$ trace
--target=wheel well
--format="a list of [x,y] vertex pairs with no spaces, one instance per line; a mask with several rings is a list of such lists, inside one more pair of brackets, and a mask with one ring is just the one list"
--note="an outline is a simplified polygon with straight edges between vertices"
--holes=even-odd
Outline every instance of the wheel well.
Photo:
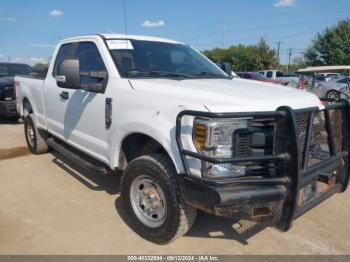
[[326,92],[327,94],[332,91],[339,93],[341,92],[335,89],[331,89]]
[[119,158],[119,168],[124,169],[129,162],[136,158],[140,156],[145,155],[156,153],[160,153],[168,155],[166,151],[162,145],[154,139],[149,136],[138,133],[134,133],[136,134],[131,134],[126,137],[123,141]]
[[23,113],[24,115],[24,111],[27,110],[28,113],[33,113],[33,111],[30,101],[25,97],[23,100]]

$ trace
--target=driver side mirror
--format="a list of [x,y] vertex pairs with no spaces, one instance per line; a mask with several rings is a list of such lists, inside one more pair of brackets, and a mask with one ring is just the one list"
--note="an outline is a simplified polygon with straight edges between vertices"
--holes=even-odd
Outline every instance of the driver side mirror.
[[58,66],[56,78],[57,85],[62,88],[75,89],[79,89],[81,84],[80,79],[80,66],[79,59],[64,59]]

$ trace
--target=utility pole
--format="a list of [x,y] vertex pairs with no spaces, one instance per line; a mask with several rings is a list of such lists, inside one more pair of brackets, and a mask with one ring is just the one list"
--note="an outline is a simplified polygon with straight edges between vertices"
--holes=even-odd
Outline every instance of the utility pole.
[[288,64],[287,71],[289,72],[291,62],[292,52],[292,48],[289,48],[288,57]]
[[278,41],[277,44],[277,59],[278,65],[280,62],[280,46],[283,42],[282,41]]

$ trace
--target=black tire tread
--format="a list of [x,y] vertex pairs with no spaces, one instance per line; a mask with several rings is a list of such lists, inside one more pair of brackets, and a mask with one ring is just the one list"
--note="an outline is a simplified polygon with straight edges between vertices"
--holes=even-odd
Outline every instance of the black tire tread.
[[32,124],[34,128],[33,128],[35,140],[35,144],[34,148],[30,146],[27,136],[28,135],[25,135],[26,137],[28,147],[32,153],[37,155],[42,154],[49,152],[49,147],[46,141],[47,139],[47,132],[43,131],[45,130],[38,129],[36,124],[34,120],[33,121],[33,116],[34,115],[30,114],[26,116],[25,121],[25,133],[28,124]]
[[[168,156],[163,154],[153,154],[139,157],[130,162],[123,175],[121,184],[122,188],[122,198],[124,203],[125,197],[123,195],[125,183],[124,183],[128,178],[130,171],[136,168],[151,168],[153,172],[158,172],[160,169],[162,173],[167,175],[168,179],[164,179],[167,189],[169,189],[171,194],[176,200],[176,204],[178,204],[178,223],[174,222],[171,226],[172,230],[164,232],[163,236],[148,234],[146,230],[142,230],[133,218],[129,215],[130,225],[134,231],[143,237],[152,242],[159,244],[168,244],[186,233],[193,225],[195,221],[197,212],[195,209],[187,205],[182,198],[178,184],[176,180],[176,176],[177,174],[172,162]],[[132,210],[125,210],[127,214],[134,211]]]

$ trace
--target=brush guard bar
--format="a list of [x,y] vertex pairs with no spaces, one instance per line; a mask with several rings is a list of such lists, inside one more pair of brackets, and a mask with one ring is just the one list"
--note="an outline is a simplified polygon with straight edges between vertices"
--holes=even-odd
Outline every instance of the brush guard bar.
[[[264,112],[218,113],[191,111],[187,110],[179,113],[176,122],[176,140],[185,173],[179,177],[184,187],[195,188],[206,191],[215,192],[215,201],[210,200],[206,201],[212,205],[224,206],[231,203],[224,201],[223,191],[227,192],[228,188],[235,189],[260,187],[264,190],[278,188],[282,199],[280,214],[275,226],[284,231],[289,229],[293,220],[302,215],[335,193],[344,191],[348,188],[350,170],[349,166],[350,130],[350,105],[348,99],[335,103],[330,103],[321,110],[317,107],[294,110],[284,105],[275,111]],[[274,119],[276,123],[276,149],[274,154],[259,156],[252,156],[241,158],[214,158],[184,149],[181,138],[182,132],[182,121],[184,116],[210,118],[243,118],[247,117],[255,119]],[[214,164],[239,163],[255,162],[260,163],[276,163],[277,171],[274,177],[254,176],[249,176],[237,178],[209,178],[192,175],[189,167],[188,158],[194,158]],[[305,201],[301,201],[306,187],[318,181],[334,178],[334,184],[319,194]],[[317,147],[318,140],[323,140],[327,146],[328,154],[320,161],[314,161],[312,148]],[[185,201],[192,202],[187,194]],[[324,123],[322,128],[317,121]],[[262,193],[258,198],[268,193]],[[196,206],[200,208],[197,200]]]

